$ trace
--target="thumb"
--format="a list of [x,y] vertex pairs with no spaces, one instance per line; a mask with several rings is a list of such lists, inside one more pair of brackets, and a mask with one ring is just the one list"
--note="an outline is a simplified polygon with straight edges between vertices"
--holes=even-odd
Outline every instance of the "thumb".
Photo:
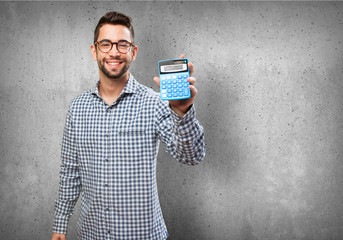
[[153,79],[157,85],[159,88],[160,86],[160,84],[159,77],[154,77]]

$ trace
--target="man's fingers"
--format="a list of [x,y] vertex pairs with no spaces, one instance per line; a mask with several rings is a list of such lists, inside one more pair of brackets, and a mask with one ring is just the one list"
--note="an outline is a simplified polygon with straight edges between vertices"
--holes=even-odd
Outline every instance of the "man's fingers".
[[197,80],[193,77],[189,77],[188,79],[187,77],[187,81],[191,84],[189,85],[195,85],[196,81]]
[[160,86],[160,84],[159,77],[154,77],[153,79],[157,85],[159,88]]
[[190,76],[192,76],[194,71],[194,67],[192,63],[190,62],[189,61],[188,65],[190,73]]
[[[189,61],[188,65],[190,73],[190,76],[192,76],[194,71],[194,67],[192,63],[190,62]],[[185,58],[185,55],[184,54],[180,54],[179,58]]]
[[190,85],[189,88],[190,89],[192,98],[194,98],[196,96],[197,92],[197,90],[195,86],[194,85]]

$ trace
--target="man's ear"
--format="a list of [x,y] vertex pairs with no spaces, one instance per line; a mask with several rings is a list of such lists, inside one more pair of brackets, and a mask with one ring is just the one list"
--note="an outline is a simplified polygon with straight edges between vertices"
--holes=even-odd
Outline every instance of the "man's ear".
[[135,59],[137,55],[138,50],[138,46],[134,46],[132,50],[132,61],[135,61]]
[[94,61],[97,61],[97,50],[95,45],[93,45],[95,44],[91,45],[91,51],[92,57]]

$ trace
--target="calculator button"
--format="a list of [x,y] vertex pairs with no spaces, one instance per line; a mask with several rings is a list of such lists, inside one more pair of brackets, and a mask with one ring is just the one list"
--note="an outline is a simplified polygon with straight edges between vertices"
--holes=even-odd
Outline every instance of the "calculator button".
[[184,73],[177,74],[179,73],[175,73],[169,74],[159,76],[161,80],[160,83],[161,83],[160,90],[160,94],[161,98],[166,99],[176,99],[189,98],[191,94],[190,95],[190,91],[188,87],[191,84],[186,80],[188,76],[189,78],[189,73]]

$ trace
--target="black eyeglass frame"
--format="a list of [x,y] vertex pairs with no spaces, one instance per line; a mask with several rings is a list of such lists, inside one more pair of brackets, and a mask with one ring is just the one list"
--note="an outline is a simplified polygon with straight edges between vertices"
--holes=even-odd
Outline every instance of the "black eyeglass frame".
[[[93,44],[95,45],[99,45],[99,44],[104,42],[111,43],[111,48],[109,50],[105,52],[101,50],[99,46],[98,47],[98,48],[101,52],[106,53],[110,52],[113,48],[113,45],[116,45],[116,48],[118,52],[125,54],[129,52],[132,48],[132,47],[136,46],[134,44],[130,42],[125,40],[121,40],[117,42],[111,42],[111,41],[107,39],[103,39],[105,40],[98,41]],[[128,43],[130,46],[126,52],[123,52],[118,49],[118,44],[121,43]]]

